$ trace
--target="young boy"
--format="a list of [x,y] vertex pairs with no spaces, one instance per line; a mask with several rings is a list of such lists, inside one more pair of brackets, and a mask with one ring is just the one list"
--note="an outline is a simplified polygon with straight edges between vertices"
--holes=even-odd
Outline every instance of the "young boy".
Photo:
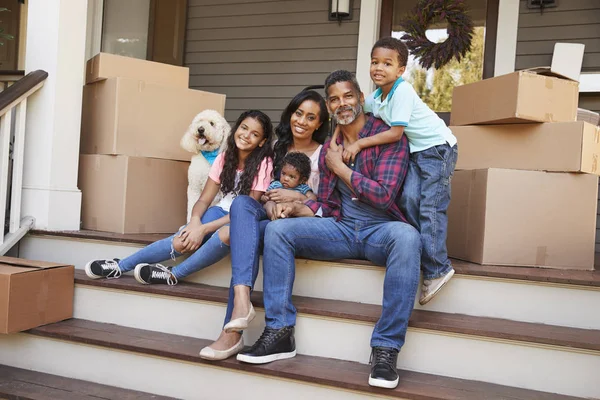
[[266,193],[261,197],[261,201],[265,204],[269,200],[268,191],[276,189],[288,189],[297,191],[308,197],[309,199],[316,200],[316,196],[309,186],[305,183],[307,182],[311,172],[311,163],[310,158],[303,153],[299,152],[290,152],[283,158],[283,165],[280,174],[280,179],[272,181],[268,188]]
[[458,155],[457,140],[445,123],[421,100],[411,85],[402,79],[408,59],[408,50],[405,44],[399,40],[391,37],[386,37],[377,41],[372,48],[371,55],[370,77],[378,88],[366,99],[364,109],[387,123],[391,128],[374,136],[363,138],[344,149],[344,160],[353,160],[357,153],[363,148],[390,143],[399,140],[404,133],[409,140],[410,154],[409,168],[403,188],[400,204],[402,210],[410,223],[420,229],[422,241],[422,266],[424,281],[419,301],[423,305],[432,299],[442,287],[453,276],[454,271],[448,258],[446,245],[447,227],[447,210],[450,199],[450,184]]

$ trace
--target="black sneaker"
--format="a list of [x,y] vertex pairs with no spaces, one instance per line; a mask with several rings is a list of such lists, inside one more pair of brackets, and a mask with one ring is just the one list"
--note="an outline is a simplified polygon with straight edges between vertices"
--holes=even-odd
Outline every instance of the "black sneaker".
[[171,273],[170,268],[166,267],[161,264],[151,264],[141,263],[136,266],[134,273],[135,278],[139,283],[146,284],[159,284],[176,285],[178,282],[176,277]]
[[265,327],[261,336],[249,350],[240,352],[237,356],[237,360],[248,363],[257,364],[262,364],[278,360],[288,359],[294,357],[296,353],[293,327],[284,327],[280,329]]
[[399,378],[396,365],[397,365],[398,350],[392,348],[382,347],[374,347],[372,350],[370,362],[372,366],[368,384],[371,386],[392,389],[396,388],[399,382]]
[[87,276],[93,279],[104,278],[117,278],[121,276],[121,271],[118,265],[119,259],[105,259],[103,260],[93,260],[87,263],[85,267],[85,271]]

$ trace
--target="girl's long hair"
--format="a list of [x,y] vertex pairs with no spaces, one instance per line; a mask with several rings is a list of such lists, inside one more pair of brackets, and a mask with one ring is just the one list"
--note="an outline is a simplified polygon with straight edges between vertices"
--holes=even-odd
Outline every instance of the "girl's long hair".
[[[220,175],[221,187],[221,192],[225,195],[232,192],[236,195],[248,195],[250,192],[262,162],[267,157],[272,158],[272,153],[273,127],[270,118],[262,112],[257,110],[249,110],[242,113],[237,120],[227,140],[223,169]],[[263,139],[266,139],[262,146],[257,146],[247,157],[244,164],[244,168],[237,186],[235,184],[235,180],[237,169],[239,163],[238,150],[235,141],[235,133],[242,123],[247,118],[251,118],[259,122],[263,130]],[[265,178],[270,180],[270,177]]]
[[297,110],[304,101],[309,100],[318,104],[320,108],[319,119],[321,125],[313,134],[312,139],[323,145],[328,134],[329,122],[329,115],[325,101],[321,95],[317,92],[312,90],[305,90],[296,95],[290,102],[281,115],[280,122],[275,132],[278,138],[274,148],[274,176],[278,176],[282,165],[283,159],[293,141],[293,135],[290,122],[292,114]]

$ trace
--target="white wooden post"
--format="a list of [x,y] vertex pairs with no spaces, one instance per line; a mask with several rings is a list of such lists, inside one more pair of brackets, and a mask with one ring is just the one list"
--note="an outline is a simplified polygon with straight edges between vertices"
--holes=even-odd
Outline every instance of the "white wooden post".
[[9,153],[11,126],[11,112],[8,112],[2,116],[0,120],[0,244],[4,244],[4,235],[5,215],[7,200],[8,175]]
[[13,151],[13,176],[11,198],[11,207],[9,227],[9,233],[14,233],[20,228],[21,216],[21,198],[22,188],[23,166],[26,118],[27,100],[25,97],[16,109],[15,139]]

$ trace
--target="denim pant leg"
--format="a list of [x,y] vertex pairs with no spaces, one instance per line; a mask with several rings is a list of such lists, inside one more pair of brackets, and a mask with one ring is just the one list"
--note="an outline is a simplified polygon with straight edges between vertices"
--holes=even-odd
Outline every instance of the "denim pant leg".
[[[205,237],[201,246],[193,253],[183,261],[173,268],[172,272],[178,279],[182,279],[193,273],[209,266],[224,258],[229,252],[229,246],[221,241],[217,231]],[[204,224],[214,221],[227,215],[228,213],[219,207],[214,206],[207,209],[200,221]],[[175,252],[176,257],[181,254]]]
[[155,242],[127,257],[119,261],[118,265],[123,273],[133,270],[139,263],[156,263],[165,261],[170,259],[172,252],[172,242],[175,236],[173,235],[169,237]]
[[419,168],[421,185],[420,212],[419,224],[423,247],[421,263],[424,279],[435,279],[448,273],[452,268],[447,252],[446,242],[447,234],[447,211],[450,200],[451,188],[450,184],[458,154],[457,146],[450,147],[447,143],[417,153],[415,158]]
[[389,222],[385,223],[373,224],[369,227],[360,231],[363,237],[364,257],[377,264],[387,266],[384,281],[382,308],[382,313],[374,329],[371,340],[371,347],[390,347],[399,350],[404,344],[408,325],[419,283],[421,251],[421,239],[418,231],[410,225],[402,222]]
[[415,156],[411,155],[409,162],[407,174],[404,181],[400,198],[399,206],[407,220],[413,227],[419,229],[420,200],[421,194],[421,184],[419,167],[415,160]]
[[230,210],[231,214],[230,240],[231,254],[232,278],[230,284],[228,303],[224,324],[226,324],[230,321],[233,308],[234,293],[233,288],[236,285],[244,285],[253,288],[259,271],[259,264],[260,250],[262,246],[266,225],[271,221],[267,219],[266,212],[259,202],[248,196],[240,195],[233,202]]
[[292,303],[292,290],[295,277],[295,256],[301,256],[313,259],[328,260],[326,259],[354,258],[359,255],[356,244],[353,240],[353,229],[344,223],[337,222],[332,218],[301,217],[274,221],[268,224],[265,233],[263,263],[264,286],[263,301],[264,299],[266,326],[272,328],[281,328],[287,326],[294,326],[296,321],[296,310]]

